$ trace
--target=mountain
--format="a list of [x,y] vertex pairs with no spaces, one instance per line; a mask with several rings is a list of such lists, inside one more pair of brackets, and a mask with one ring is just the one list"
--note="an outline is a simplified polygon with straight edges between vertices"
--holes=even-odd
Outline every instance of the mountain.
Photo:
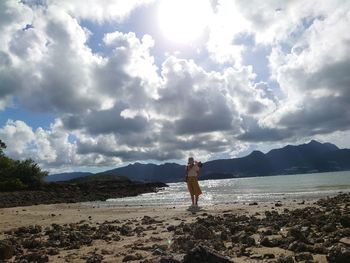
[[221,160],[220,161],[216,160],[205,163],[203,171],[203,178],[208,179],[213,179],[212,173],[219,173],[228,175],[224,178],[239,177],[264,176],[283,174],[291,174],[315,172],[322,172],[344,170],[350,169],[350,150],[347,149],[341,150],[335,145],[328,143],[320,143],[314,140],[309,143],[296,146],[288,145],[279,149],[274,149],[265,154],[256,150],[246,157],[233,159]]
[[93,174],[88,176],[80,177],[69,180],[68,182],[73,183],[80,183],[99,182],[125,182],[123,183],[131,182],[129,178],[125,176],[119,176],[112,174],[106,174],[102,172],[102,173]]
[[44,181],[49,182],[54,182],[71,180],[76,178],[80,178],[82,177],[94,175],[93,173],[85,172],[70,172],[72,173],[66,172],[68,173],[64,173],[54,174],[50,175],[44,178]]
[[[339,149],[336,145],[329,143],[321,143],[313,140],[309,143],[295,146],[289,145],[279,149],[274,149],[265,154],[259,151],[254,151],[247,156],[239,158],[214,160],[204,163],[201,173],[201,179],[220,179],[238,177],[269,176],[283,174],[292,174],[316,172],[324,172],[333,171],[350,170],[350,149]],[[135,163],[127,166],[114,169],[103,172],[102,175],[121,176],[126,176],[131,180],[140,181],[177,182],[184,180],[184,176],[185,166],[174,163],[166,163],[160,165]],[[69,173],[64,176],[69,177]],[[64,178],[60,175],[60,179]]]
[[167,182],[172,182],[183,181],[184,177],[185,166],[174,163],[167,163],[160,165],[135,163],[124,167],[118,168],[104,172],[104,174],[115,174],[124,175],[128,177],[132,180],[150,182],[154,181]]

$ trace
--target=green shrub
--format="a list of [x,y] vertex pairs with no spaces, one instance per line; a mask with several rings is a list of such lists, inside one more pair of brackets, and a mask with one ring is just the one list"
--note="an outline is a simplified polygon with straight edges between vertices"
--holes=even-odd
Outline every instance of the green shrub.
[[27,188],[25,184],[19,179],[18,178],[14,178],[12,179],[11,179],[3,181],[0,182],[0,191],[9,191],[18,190],[22,190],[26,188]]
[[2,149],[6,148],[6,146],[0,139],[0,191],[4,191],[19,190],[27,188],[36,188],[40,186],[43,182],[42,178],[48,175],[47,171],[42,171],[38,164],[31,159],[27,159],[22,161],[16,160],[9,158],[3,153]]

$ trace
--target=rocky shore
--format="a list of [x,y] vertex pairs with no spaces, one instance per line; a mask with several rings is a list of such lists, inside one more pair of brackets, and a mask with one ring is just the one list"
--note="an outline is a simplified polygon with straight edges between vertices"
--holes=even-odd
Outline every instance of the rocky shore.
[[[4,231],[3,238],[0,242],[0,260],[7,258],[9,262],[80,262],[95,263],[99,262],[186,263],[270,262],[284,263],[295,262],[333,262],[346,263],[350,262],[350,194],[339,194],[338,196],[314,201],[296,203],[293,209],[286,203],[278,202],[272,205],[253,203],[243,206],[246,210],[235,210],[229,209],[218,212],[214,210],[201,210],[197,212],[190,210],[169,213],[170,207],[150,211],[152,215],[148,215],[118,219],[95,222],[88,220],[73,223],[61,224],[54,223],[48,226],[34,225],[29,225]],[[262,209],[254,210],[259,205]]]
[[92,201],[104,201],[110,198],[115,198],[131,196],[135,196],[139,194],[150,192],[156,192],[159,188],[168,186],[163,183],[141,183],[129,181],[124,181],[112,180],[110,181],[96,181],[80,183],[47,183],[40,187],[39,189],[7,192],[0,192],[0,208],[35,205],[42,204],[69,203]]

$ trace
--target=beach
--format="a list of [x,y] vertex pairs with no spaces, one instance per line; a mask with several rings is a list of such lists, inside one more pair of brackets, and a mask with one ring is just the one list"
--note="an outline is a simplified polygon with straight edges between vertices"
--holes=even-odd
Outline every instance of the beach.
[[194,260],[200,258],[204,262],[251,262],[298,262],[347,262],[350,255],[350,195],[346,193],[330,198],[315,200],[285,200],[281,202],[264,202],[238,203],[204,206],[197,210],[190,209],[186,206],[150,206],[116,207],[94,206],[90,203],[62,204],[41,205],[0,209],[0,255],[12,256],[7,262],[18,262],[22,260],[41,262],[188,262],[198,262]]

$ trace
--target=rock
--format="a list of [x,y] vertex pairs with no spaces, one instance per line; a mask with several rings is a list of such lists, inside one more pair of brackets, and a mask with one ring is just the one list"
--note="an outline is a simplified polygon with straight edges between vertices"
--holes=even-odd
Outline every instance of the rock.
[[174,231],[176,229],[174,225],[171,225],[167,227],[167,229],[170,233],[170,231]]
[[272,244],[269,239],[270,238],[264,237],[260,242],[261,245],[267,247],[272,247]]
[[11,242],[9,241],[4,240],[0,240],[0,260],[10,259],[14,254],[14,247],[13,247]]
[[231,263],[234,262],[230,260],[224,256],[218,254],[205,247],[201,246],[197,246],[189,252],[184,256],[183,263]]
[[135,228],[134,231],[135,232],[138,234],[140,234],[144,231],[146,230],[141,226],[139,226]]
[[113,253],[114,252],[109,250],[103,249],[101,251],[102,256],[103,255],[112,255]]
[[27,227],[20,227],[15,230],[14,233],[17,236],[23,236],[27,234],[37,234],[41,232],[42,231],[42,227],[38,225],[31,225]]
[[254,259],[259,260],[263,258],[264,257],[260,254],[254,254],[250,256],[250,259]]
[[224,241],[228,241],[230,236],[230,233],[227,231],[222,231],[220,234],[220,238]]
[[273,231],[271,229],[267,229],[267,230],[261,233],[265,236],[273,235]]
[[142,219],[141,222],[142,220],[142,224],[147,225],[156,223],[158,222],[154,219],[150,217],[145,215]]
[[50,248],[47,250],[47,254],[50,255],[55,255],[59,254],[59,250],[55,248]]
[[94,251],[92,254],[93,255],[88,256],[87,260],[86,258],[86,263],[101,263],[103,259],[103,256],[95,253]]
[[292,256],[286,256],[282,255],[277,259],[277,263],[293,263],[295,262]]
[[195,239],[212,239],[214,237],[214,233],[211,230],[204,226],[200,224],[196,224],[194,227],[193,231],[193,235]]
[[182,225],[182,229],[184,233],[192,231],[191,230],[191,229],[187,224],[183,224],[185,225]]
[[30,253],[22,256],[20,257],[21,263],[23,260],[27,260],[28,262],[43,263],[48,262],[49,260],[47,255],[42,254],[35,252],[34,253]]
[[322,228],[322,232],[324,232],[328,233],[333,232],[337,230],[336,226],[332,223],[330,223],[328,224],[323,227]]
[[181,261],[177,259],[172,256],[165,256],[167,257],[162,257],[156,262],[159,263],[181,263]]
[[327,260],[332,263],[348,263],[350,258],[350,250],[342,245],[338,244],[331,247],[329,252],[327,256]]
[[342,238],[338,241],[341,243],[345,245],[350,246],[350,238],[346,237],[344,238]]
[[340,222],[343,227],[350,227],[350,216],[348,215],[343,215],[342,217],[341,215]]
[[168,249],[168,245],[166,244],[155,244],[154,243],[153,248],[163,250],[161,251],[166,251]]
[[315,253],[322,254],[327,254],[328,252],[328,250],[323,244],[319,243],[317,244],[315,244],[313,248],[313,252]]
[[121,235],[127,236],[131,236],[133,235],[133,231],[132,231],[131,227],[125,224],[120,228],[120,231]]
[[283,206],[282,203],[275,203],[275,207],[279,207]]
[[309,246],[302,242],[295,241],[293,242],[288,246],[288,250],[290,250],[296,252],[307,252],[311,250],[312,252],[313,248],[314,247]]
[[297,240],[301,240],[301,241],[305,240],[305,237],[301,230],[298,226],[295,226],[291,227],[288,231],[288,236],[292,236],[293,237]]
[[154,255],[163,255],[166,253],[164,251],[158,248],[157,248],[151,253]]
[[24,239],[22,242],[22,246],[25,248],[29,249],[33,249],[37,248],[42,247],[42,245],[40,241],[35,239],[36,238],[31,238],[29,239]]
[[241,239],[241,243],[246,245],[250,247],[250,246],[254,246],[256,243],[254,238],[249,236],[246,236]]
[[176,238],[175,237],[173,244],[171,245],[173,250],[175,251],[186,252],[190,251],[194,246],[194,241],[189,238],[189,237],[184,236],[180,236]]
[[253,202],[248,204],[250,205],[249,206],[259,205],[258,204],[257,202]]
[[121,239],[121,237],[119,235],[115,234],[114,233],[111,237],[113,241],[120,241]]
[[142,255],[141,255],[137,253],[134,255],[130,255],[132,254],[127,255],[123,258],[123,262],[126,262],[135,260],[139,260],[143,258]]
[[226,249],[226,248],[222,240],[218,239],[212,239],[214,240],[210,241],[210,247],[214,248],[217,251],[221,251]]
[[266,258],[267,259],[271,259],[275,258],[275,255],[271,253],[265,253],[263,256],[264,260]]
[[295,255],[295,260],[299,262],[300,261],[306,261],[313,260],[313,256],[310,254],[312,253],[306,252],[302,253],[299,253]]

